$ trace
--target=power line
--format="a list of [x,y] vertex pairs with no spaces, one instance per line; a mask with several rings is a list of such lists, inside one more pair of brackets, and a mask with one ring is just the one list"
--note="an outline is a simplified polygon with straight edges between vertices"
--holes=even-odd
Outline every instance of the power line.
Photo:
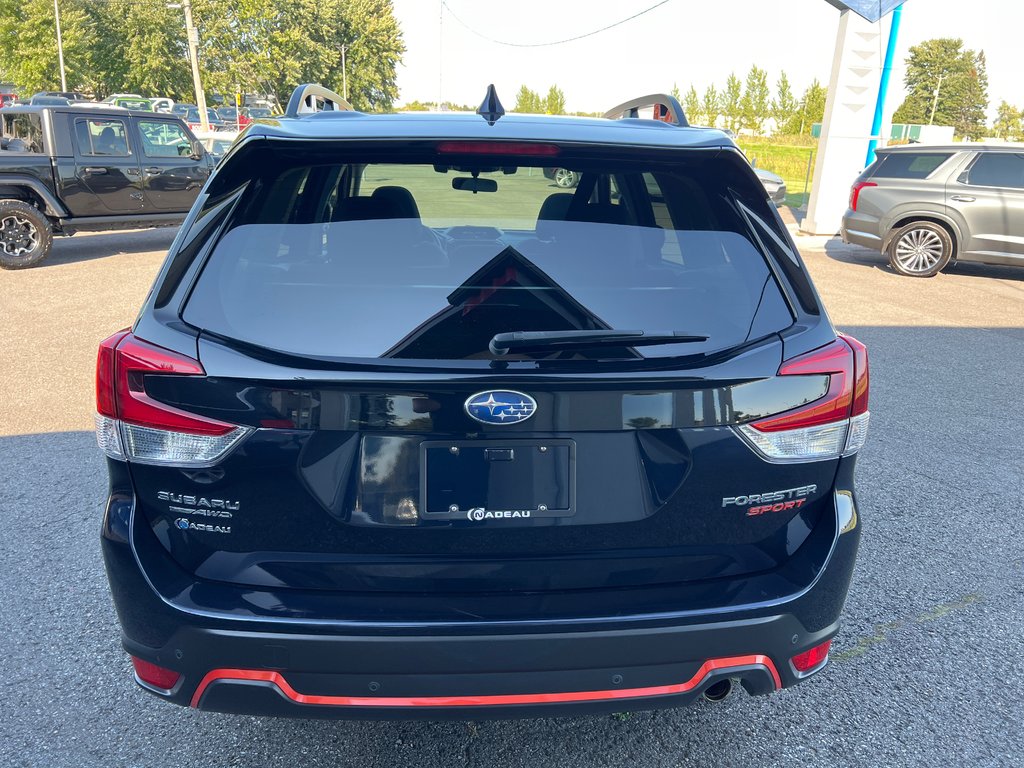
[[455,14],[445,0],[441,0],[441,4],[458,23],[477,36],[492,43],[506,46],[527,48],[553,46],[571,42],[595,35],[626,23],[642,16],[671,1],[672,0],[663,0],[633,15],[596,30],[561,40],[537,43],[521,43],[505,41],[492,38],[480,32],[472,27]]

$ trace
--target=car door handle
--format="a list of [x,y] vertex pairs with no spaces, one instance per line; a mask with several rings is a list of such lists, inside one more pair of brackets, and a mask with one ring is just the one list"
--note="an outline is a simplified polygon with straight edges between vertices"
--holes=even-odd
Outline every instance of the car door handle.
[[951,196],[951,200],[959,202],[973,202],[977,199],[972,196],[956,195]]
[[101,167],[85,167],[82,172],[86,175],[103,175],[108,173],[107,168]]
[[161,168],[157,167],[149,167],[144,169],[146,174],[153,175],[157,175],[161,173]]

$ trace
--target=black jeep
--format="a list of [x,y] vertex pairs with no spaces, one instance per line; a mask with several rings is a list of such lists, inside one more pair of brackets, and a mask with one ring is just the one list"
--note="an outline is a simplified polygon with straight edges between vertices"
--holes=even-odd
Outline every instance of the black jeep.
[[215,164],[179,117],[96,105],[70,104],[66,106],[22,106],[0,109],[0,267],[10,269],[32,266],[48,256],[54,235],[70,235],[77,231],[116,229],[181,223]]

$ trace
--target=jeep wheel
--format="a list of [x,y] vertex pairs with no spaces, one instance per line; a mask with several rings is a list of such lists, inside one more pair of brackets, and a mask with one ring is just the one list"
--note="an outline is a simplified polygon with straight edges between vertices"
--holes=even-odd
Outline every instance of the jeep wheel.
[[930,277],[935,275],[948,264],[953,255],[953,241],[947,230],[941,226],[930,222],[921,221],[908,224],[897,231],[892,237],[888,249],[890,263],[894,270],[903,275],[918,277]]
[[579,176],[576,172],[562,168],[556,168],[554,172],[554,181],[557,186],[563,188],[573,188],[578,184]]
[[9,269],[16,269],[28,267],[38,263],[49,254],[52,244],[52,229],[50,223],[40,211],[30,204],[16,200],[0,200],[0,268]]

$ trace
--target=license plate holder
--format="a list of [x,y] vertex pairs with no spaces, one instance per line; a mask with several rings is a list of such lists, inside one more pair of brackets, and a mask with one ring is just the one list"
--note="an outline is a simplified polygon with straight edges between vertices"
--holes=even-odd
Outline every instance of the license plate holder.
[[568,517],[575,513],[576,458],[574,441],[567,439],[539,440],[431,441],[421,443],[421,516],[425,519],[467,520],[516,519],[539,517]]

